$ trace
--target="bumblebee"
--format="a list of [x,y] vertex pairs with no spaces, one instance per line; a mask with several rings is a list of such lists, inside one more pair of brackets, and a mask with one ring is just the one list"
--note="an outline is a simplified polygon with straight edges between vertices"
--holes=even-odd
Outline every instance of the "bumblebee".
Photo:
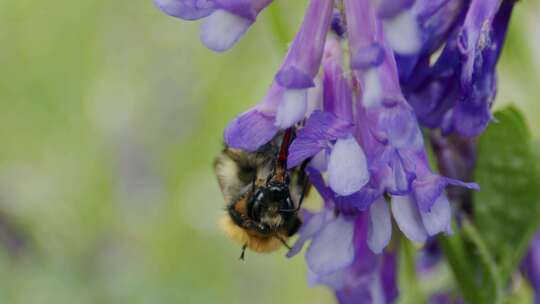
[[307,161],[300,166],[292,170],[287,170],[286,166],[288,149],[294,135],[293,128],[280,133],[270,142],[254,152],[248,152],[226,146],[223,151],[216,159],[214,163],[214,168],[222,193],[227,204],[226,212],[220,221],[220,226],[230,238],[242,245],[242,251],[240,257],[243,261],[246,248],[256,252],[272,252],[284,245],[289,248],[286,240],[297,232],[303,222],[298,215],[298,211],[309,188],[308,178],[304,171]]

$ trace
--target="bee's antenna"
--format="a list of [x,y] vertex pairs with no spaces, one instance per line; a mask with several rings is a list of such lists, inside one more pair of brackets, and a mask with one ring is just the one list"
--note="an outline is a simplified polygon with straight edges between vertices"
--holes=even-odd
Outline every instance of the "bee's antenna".
[[247,246],[247,244],[244,244],[242,248],[241,254],[239,258],[240,260],[244,261],[245,259],[245,253]]

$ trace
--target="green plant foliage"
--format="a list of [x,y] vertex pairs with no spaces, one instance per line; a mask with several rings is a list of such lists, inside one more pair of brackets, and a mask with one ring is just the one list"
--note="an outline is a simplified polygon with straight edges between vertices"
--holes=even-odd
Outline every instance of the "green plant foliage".
[[518,265],[526,250],[531,237],[538,227],[540,222],[540,173],[537,168],[535,155],[525,120],[521,113],[513,107],[509,107],[495,114],[496,123],[491,124],[485,133],[478,140],[478,161],[474,179],[481,185],[481,191],[474,193],[474,221],[480,237],[485,244],[489,253],[499,266],[502,281],[505,282]]

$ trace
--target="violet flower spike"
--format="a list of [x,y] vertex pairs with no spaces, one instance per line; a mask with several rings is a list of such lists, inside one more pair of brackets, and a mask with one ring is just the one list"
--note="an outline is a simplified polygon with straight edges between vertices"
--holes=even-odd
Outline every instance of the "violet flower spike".
[[[491,107],[496,95],[496,73],[495,69],[504,43],[511,14],[515,1],[506,0],[502,2],[493,1],[473,1],[466,16],[464,27],[458,38],[458,47],[461,53],[465,57],[460,76],[461,85],[460,96],[454,109],[452,124],[453,129],[466,136],[475,136],[481,133],[492,119]],[[469,23],[468,24],[469,19],[474,19]],[[476,2],[483,2],[477,5]]]
[[[503,46],[510,17],[515,1],[504,0],[474,1],[467,3],[463,1],[427,1],[419,0],[413,8],[420,23],[423,35],[423,50],[416,56],[397,56],[402,88],[423,125],[430,128],[440,128],[445,135],[455,132],[465,136],[476,136],[482,133],[492,118],[491,109],[496,93],[496,66]],[[446,44],[442,54],[434,64],[430,65],[429,58],[446,41]]]
[[[356,30],[357,36],[353,35],[353,27],[348,31],[351,44],[356,39],[360,41],[369,41],[380,48],[383,54],[380,62],[375,62],[370,66],[356,66],[351,61],[351,68],[355,70],[365,94],[357,93],[357,114],[360,127],[357,136],[367,153],[375,193],[379,192],[379,197],[369,207],[372,218],[368,243],[374,252],[381,252],[390,239],[391,231],[386,227],[390,217],[386,201],[380,195],[385,192],[392,195],[391,209],[398,226],[409,239],[423,243],[428,237],[441,232],[450,232],[451,210],[444,189],[449,183],[476,189],[477,185],[464,183],[436,175],[431,171],[424,148],[422,135],[413,111],[404,98],[401,91],[396,64],[392,50],[387,45],[380,25],[369,0],[356,1],[346,1],[348,20],[359,19],[368,12],[374,22],[368,24],[373,29]],[[342,207],[347,203],[360,208],[366,206],[352,200],[337,205]],[[363,7],[364,12],[349,9],[357,7]],[[355,50],[351,47],[351,57],[355,55]]]
[[[395,254],[388,252],[382,255],[376,255],[367,247],[367,231],[368,227],[367,216],[366,212],[349,216],[340,215],[336,217],[331,210],[324,208],[323,210],[309,217],[300,231],[300,238],[288,255],[289,257],[298,253],[305,242],[312,238],[311,244],[306,252],[306,258],[308,265],[308,280],[311,285],[325,285],[334,290],[338,302],[343,304],[356,303],[393,303],[398,294],[397,285],[397,267]],[[343,247],[346,249],[336,250]]]

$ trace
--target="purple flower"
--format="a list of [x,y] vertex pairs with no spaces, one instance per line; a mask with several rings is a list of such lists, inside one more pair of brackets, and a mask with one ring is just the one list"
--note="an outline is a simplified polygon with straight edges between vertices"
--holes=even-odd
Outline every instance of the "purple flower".
[[[392,213],[399,227],[409,239],[423,243],[428,237],[441,232],[450,232],[451,209],[444,188],[449,184],[477,188],[476,184],[468,184],[434,174],[429,167],[427,156],[424,150],[423,139],[413,110],[407,103],[401,91],[396,64],[392,50],[387,46],[381,27],[381,21],[377,19],[369,0],[362,1],[344,1],[348,20],[371,20],[364,23],[364,28],[349,28],[349,34],[351,58],[375,46],[380,50],[381,54],[375,61],[359,60],[370,63],[359,65],[351,59],[351,68],[355,70],[363,92],[356,94],[356,108],[357,138],[366,152],[372,178],[369,185],[349,198],[336,198],[337,206],[346,210],[355,209],[361,211],[368,207],[370,211],[370,220],[373,229],[368,242],[373,252],[381,252],[390,239],[390,214],[386,200],[381,196],[385,192],[392,195],[391,206]],[[358,47],[353,47],[355,40]]]
[[396,257],[394,253],[388,252],[378,255],[374,254],[368,247],[368,231],[369,227],[368,216],[366,212],[336,215],[333,209],[331,198],[331,191],[323,182],[317,170],[310,169],[310,179],[317,189],[325,198],[325,207],[317,213],[305,213],[305,222],[301,229],[299,238],[287,255],[291,257],[299,253],[304,244],[311,239],[311,242],[306,252],[306,259],[308,266],[308,280],[311,285],[326,285],[334,291],[339,303],[393,303],[397,296],[397,274]]
[[273,1],[271,0],[153,0],[157,7],[167,14],[176,17],[187,20],[194,20],[204,18],[201,28],[201,41],[210,49],[221,52],[231,48],[254,22],[258,14]]
[[326,55],[323,63],[324,67],[323,80],[323,112],[315,111],[307,120],[303,128],[298,132],[298,136],[290,147],[288,164],[289,168],[297,166],[306,159],[314,156],[319,153],[324,153],[327,158],[326,166],[328,174],[328,182],[332,190],[339,195],[349,195],[360,190],[369,181],[369,175],[366,157],[361,147],[353,135],[352,98],[351,89],[341,67],[341,49],[338,41],[330,39],[327,45]]
[[225,141],[229,146],[249,151],[254,151],[272,139],[279,130],[289,128],[305,117],[308,109],[308,89],[315,85],[314,79],[319,70],[323,54],[325,38],[330,26],[334,1],[320,0],[312,0],[306,12],[306,16],[299,32],[291,46],[287,55],[271,87],[266,96],[257,106],[235,118],[226,129],[224,135]]
[[[418,6],[418,18],[424,33],[424,45],[421,52],[415,56],[399,57],[401,83],[406,96],[424,125],[431,128],[439,128],[446,134],[453,132],[466,136],[475,136],[480,134],[492,119],[490,109],[496,95],[496,76],[495,67],[503,46],[510,17],[515,1],[505,0],[491,0],[487,1],[473,0],[468,6],[462,5],[462,1],[441,1],[439,8],[430,5]],[[442,54],[434,64],[430,65],[429,61],[432,53],[446,41]]]
[[535,304],[540,304],[540,233],[537,233],[533,239],[530,246],[529,251],[523,262],[521,267],[526,277],[535,291]]
[[[447,185],[478,190],[477,184],[461,182],[470,180],[475,156],[473,142],[459,136],[475,136],[481,133],[492,119],[490,109],[496,93],[496,65],[504,42],[514,0],[342,0],[310,0],[302,24],[265,97],[253,108],[237,116],[225,129],[224,138],[227,145],[247,151],[255,151],[273,139],[280,130],[294,127],[295,137],[289,148],[287,165],[290,170],[307,162],[306,173],[324,201],[324,207],[317,212],[304,211],[304,221],[297,241],[287,255],[294,256],[309,242],[306,252],[309,283],[330,286],[340,303],[392,303],[397,297],[396,274],[396,255],[387,247],[392,237],[393,221],[406,238],[423,244],[439,233],[451,233],[452,209],[446,191]],[[154,0],[161,10],[173,16],[189,20],[202,19],[201,40],[212,49],[223,52],[234,44],[272,0]],[[536,289],[540,291],[540,259],[535,252],[540,241],[537,237],[525,262],[526,273]],[[429,162],[420,125],[441,131],[430,132],[433,147],[442,175],[432,172]],[[431,298],[429,302],[442,303],[450,299],[446,293]],[[343,53],[342,44],[348,44],[348,54]],[[434,54],[440,48],[442,52],[436,60]],[[450,198],[459,198],[450,191]],[[459,135],[443,138],[451,133]]]
[[331,24],[333,8],[333,0],[311,0],[310,4],[306,12],[303,23],[292,44],[287,54],[284,62],[276,76],[277,83],[289,89],[305,89],[314,86],[313,78],[315,77],[319,70],[320,65],[327,33]]

